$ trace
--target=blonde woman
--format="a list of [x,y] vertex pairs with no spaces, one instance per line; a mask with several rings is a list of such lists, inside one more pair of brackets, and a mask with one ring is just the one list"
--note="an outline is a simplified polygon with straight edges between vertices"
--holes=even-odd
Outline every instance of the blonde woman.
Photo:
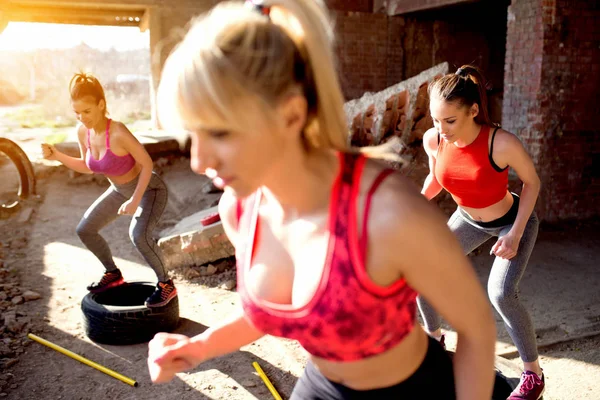
[[[218,207],[226,232],[236,248],[238,287],[242,307],[240,313],[194,337],[160,333],[149,343],[149,370],[153,382],[165,382],[206,360],[232,352],[268,334],[299,340],[311,357],[290,398],[295,399],[396,399],[401,398],[490,399],[494,377],[493,354],[495,331],[490,308],[469,264],[440,214],[419,193],[415,186],[374,158],[385,155],[383,149],[357,151],[349,148],[343,103],[332,52],[332,29],[322,3],[312,0],[281,0],[266,4],[224,2],[195,20],[187,35],[167,61],[159,91],[160,116],[164,124],[171,118],[192,132],[192,169],[213,179],[214,184],[226,190]],[[438,342],[429,338],[416,322],[416,292],[423,292],[457,330],[459,340],[454,365]]]

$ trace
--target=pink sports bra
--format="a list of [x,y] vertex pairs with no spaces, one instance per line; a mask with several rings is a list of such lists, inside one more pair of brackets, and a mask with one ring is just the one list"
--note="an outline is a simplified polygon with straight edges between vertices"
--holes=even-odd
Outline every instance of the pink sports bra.
[[330,236],[326,261],[318,289],[309,303],[301,307],[269,302],[256,297],[246,287],[244,277],[252,266],[252,257],[258,238],[260,220],[258,214],[261,196],[260,190],[244,201],[243,207],[238,203],[239,230],[249,238],[248,245],[236,249],[238,288],[246,315],[255,326],[264,333],[297,340],[311,355],[334,361],[350,361],[359,360],[382,353],[399,343],[414,328],[416,321],[416,293],[403,278],[388,287],[377,286],[368,276],[364,262],[367,246],[367,224],[371,198],[378,186],[394,170],[383,170],[375,180],[367,195],[362,226],[362,238],[357,235],[357,202],[360,180],[365,162],[364,155],[340,154],[340,173],[336,179],[332,193],[328,224]]
[[109,118],[107,125],[105,134],[106,138],[106,153],[98,161],[92,156],[90,138],[90,130],[87,131],[87,141],[86,164],[92,172],[112,176],[120,176],[125,174],[131,170],[135,166],[136,162],[134,158],[129,154],[122,156],[118,156],[112,152],[110,148],[109,129],[111,121]]

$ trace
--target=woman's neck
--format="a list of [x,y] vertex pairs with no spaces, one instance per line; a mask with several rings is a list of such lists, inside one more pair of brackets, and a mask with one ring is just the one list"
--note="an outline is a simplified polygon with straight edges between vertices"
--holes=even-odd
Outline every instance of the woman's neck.
[[477,138],[483,126],[478,124],[474,122],[464,130],[464,134],[460,138],[455,141],[455,145],[458,147],[464,147],[469,145],[474,142]]
[[96,135],[104,134],[108,126],[108,117],[104,117],[93,126],[92,129]]
[[339,170],[339,160],[334,151],[328,150],[314,150],[307,152],[302,149],[288,153],[271,169],[272,173],[267,178],[262,188],[266,201],[280,212],[282,220],[294,219],[303,215],[308,215],[328,207],[332,187]]

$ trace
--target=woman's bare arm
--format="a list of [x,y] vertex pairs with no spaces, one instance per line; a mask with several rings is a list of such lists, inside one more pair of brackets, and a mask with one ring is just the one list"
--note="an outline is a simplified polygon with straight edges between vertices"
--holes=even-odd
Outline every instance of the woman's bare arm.
[[443,188],[437,180],[435,176],[435,164],[436,160],[435,156],[437,151],[438,144],[437,143],[437,131],[434,129],[429,129],[425,134],[423,138],[423,147],[428,157],[429,173],[425,179],[421,192],[427,200],[430,200],[439,194]]
[[464,254],[457,240],[447,226],[443,214],[421,196],[410,182],[395,176],[385,182],[375,195],[371,206],[374,211],[369,219],[369,254],[378,253],[377,260],[397,270],[399,276],[403,276],[411,286],[426,298],[457,332],[458,342],[454,363],[457,397],[461,400],[479,400],[491,397],[494,375],[495,324],[490,305],[470,263]]

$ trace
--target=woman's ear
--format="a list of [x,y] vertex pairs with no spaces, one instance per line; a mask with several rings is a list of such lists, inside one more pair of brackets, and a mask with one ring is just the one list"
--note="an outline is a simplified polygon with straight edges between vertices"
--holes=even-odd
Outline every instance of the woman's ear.
[[289,96],[281,102],[278,108],[278,111],[283,121],[285,128],[291,130],[291,131],[300,133],[304,128],[306,123],[308,106],[306,98],[302,95],[298,94],[294,94]]
[[478,116],[479,112],[479,105],[476,103],[475,103],[471,106],[470,113],[473,118],[475,118]]
[[104,99],[101,99],[98,103],[99,108],[103,111],[106,111],[106,103]]

